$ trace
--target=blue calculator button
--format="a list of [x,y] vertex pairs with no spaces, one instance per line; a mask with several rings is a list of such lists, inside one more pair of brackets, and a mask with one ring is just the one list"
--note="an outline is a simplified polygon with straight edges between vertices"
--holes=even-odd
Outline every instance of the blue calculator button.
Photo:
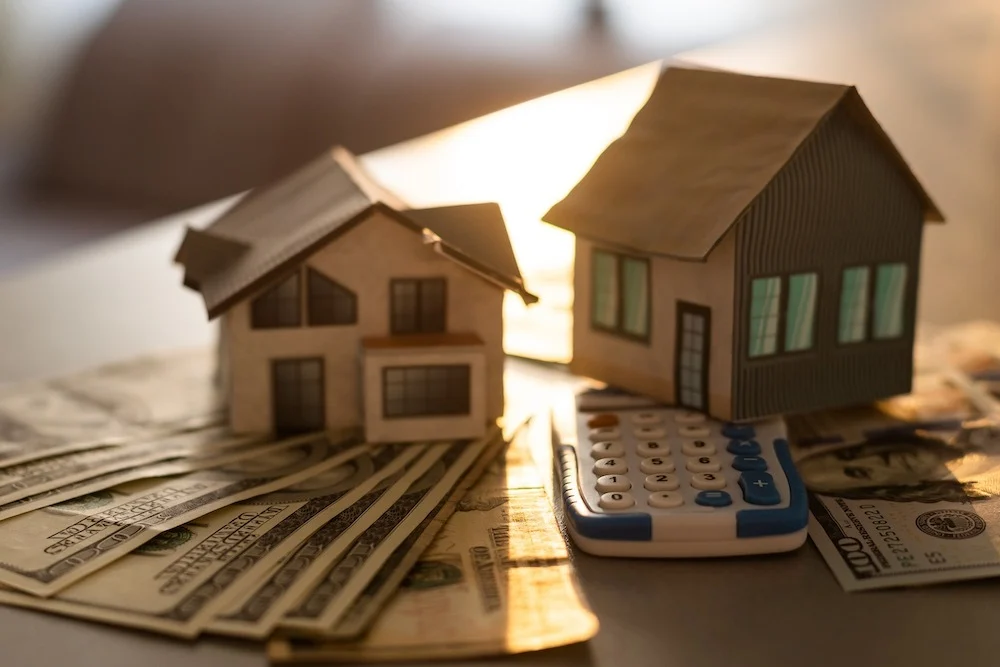
[[696,504],[711,507],[724,507],[732,504],[732,499],[728,492],[715,490],[703,491],[698,493],[695,499]]
[[763,458],[756,456],[750,456],[736,455],[732,463],[732,467],[736,470],[741,471],[762,471],[767,470],[767,462]]
[[755,456],[761,454],[761,447],[757,441],[748,439],[732,439],[727,446],[727,450],[730,454],[745,456]]
[[748,424],[742,424],[726,423],[721,430],[723,436],[731,439],[744,440],[754,438],[756,434],[754,427]]
[[781,498],[773,479],[769,472],[742,472],[739,481],[739,485],[743,491],[744,500],[750,504],[759,505],[773,505],[781,503]]

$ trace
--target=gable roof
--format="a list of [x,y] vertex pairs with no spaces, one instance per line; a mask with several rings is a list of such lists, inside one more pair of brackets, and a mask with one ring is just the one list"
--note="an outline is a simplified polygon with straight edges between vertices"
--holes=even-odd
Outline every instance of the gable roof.
[[670,67],[663,70],[646,104],[634,117],[626,133],[610,144],[572,191],[545,214],[543,220],[587,238],[645,252],[686,260],[703,260],[827,116],[841,107],[878,142],[922,201],[926,221],[944,222],[942,215],[852,86],[745,75],[717,70]]
[[203,230],[188,229],[174,259],[185,268],[184,285],[201,292],[210,319],[216,317],[261,285],[330,242],[378,210],[410,230],[423,235],[426,242],[467,269],[496,284],[519,294],[527,304],[538,300],[526,290],[513,253],[500,207],[492,203],[409,210],[403,202],[368,177],[351,154],[338,146],[271,186],[250,193]]

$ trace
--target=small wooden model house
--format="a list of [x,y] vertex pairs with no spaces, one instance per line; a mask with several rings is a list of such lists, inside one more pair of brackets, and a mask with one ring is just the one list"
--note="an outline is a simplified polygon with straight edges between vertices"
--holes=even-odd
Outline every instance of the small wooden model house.
[[663,70],[648,100],[623,135],[607,148],[580,183],[543,218],[576,234],[573,368],[576,372],[628,390],[731,420],[751,420],[771,415],[862,403],[909,391],[923,224],[944,219],[853,87],[674,67]]
[[185,268],[184,284],[202,294],[209,318],[220,318],[220,367],[228,395],[231,427],[235,432],[284,434],[363,425],[369,442],[403,441],[478,437],[503,413],[503,343],[502,306],[505,289],[519,293],[527,303],[536,300],[524,287],[498,205],[476,204],[411,211],[366,176],[351,155],[338,147],[273,186],[252,192],[204,230],[188,229],[175,259]]

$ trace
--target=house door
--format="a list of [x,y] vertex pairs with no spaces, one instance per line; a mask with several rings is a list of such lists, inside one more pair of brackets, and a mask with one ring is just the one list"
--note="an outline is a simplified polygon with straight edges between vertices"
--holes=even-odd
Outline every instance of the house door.
[[277,434],[291,434],[323,430],[325,426],[324,402],[324,376],[322,359],[301,359],[277,360],[272,363],[272,385],[274,429]]
[[710,332],[710,308],[678,300],[676,315],[675,377],[676,401],[679,405],[698,411],[708,411],[708,375]]

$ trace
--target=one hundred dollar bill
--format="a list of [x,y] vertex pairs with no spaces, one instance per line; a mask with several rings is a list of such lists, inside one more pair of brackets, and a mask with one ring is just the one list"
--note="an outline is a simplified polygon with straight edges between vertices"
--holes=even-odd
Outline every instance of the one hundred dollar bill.
[[225,404],[215,381],[215,359],[213,349],[200,348],[145,356],[65,377],[29,382],[0,389],[0,468],[37,459],[91,448],[96,445],[119,444],[181,430],[200,428],[221,423]]
[[249,450],[246,457],[226,465],[165,479],[142,480],[115,487],[100,494],[101,502],[89,502],[74,506],[37,510],[0,522],[0,583],[34,595],[48,597],[120,558],[162,533],[233,503],[293,485],[360,455],[367,448],[357,437],[337,438],[329,434],[316,434],[274,443],[266,447]]
[[[286,553],[304,537],[302,527],[317,516],[333,516],[354,503],[358,498],[400,472],[423,448],[418,445],[376,447],[341,465],[322,472],[286,489],[241,501],[164,532],[122,558],[47,599],[12,591],[0,591],[0,603],[13,605],[189,638],[196,636],[215,611],[226,592],[255,575],[266,556]],[[329,449],[329,456],[340,457],[340,450]]]
[[276,636],[268,644],[269,658],[276,663],[427,661],[476,658],[544,649],[590,640],[599,628],[597,619],[582,596],[563,536],[552,512],[543,477],[535,465],[522,435],[518,434],[500,460],[494,461],[480,481],[462,498],[429,549],[425,551],[363,638],[353,641]]
[[320,572],[321,577],[302,599],[282,618],[279,627],[297,634],[323,635],[341,622],[396,550],[452,492],[478,460],[502,437],[501,429],[494,427],[487,437],[474,441],[461,441],[451,444],[434,466],[418,480],[374,523],[357,539],[340,559]]

